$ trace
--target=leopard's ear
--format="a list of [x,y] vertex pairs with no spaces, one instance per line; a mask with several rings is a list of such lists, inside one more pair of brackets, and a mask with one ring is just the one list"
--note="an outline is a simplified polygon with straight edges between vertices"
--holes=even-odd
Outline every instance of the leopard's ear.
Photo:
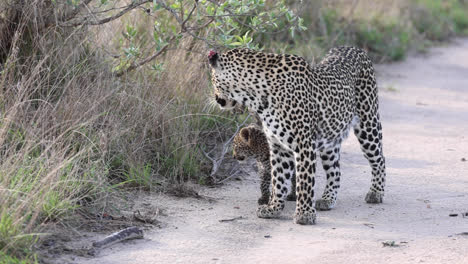
[[208,54],[208,58],[210,63],[213,68],[216,68],[217,64],[217,59],[218,61],[219,56],[217,52],[213,50],[210,50]]
[[242,128],[240,132],[241,138],[245,143],[249,144],[250,132],[250,131],[248,127],[243,127],[245,128]]

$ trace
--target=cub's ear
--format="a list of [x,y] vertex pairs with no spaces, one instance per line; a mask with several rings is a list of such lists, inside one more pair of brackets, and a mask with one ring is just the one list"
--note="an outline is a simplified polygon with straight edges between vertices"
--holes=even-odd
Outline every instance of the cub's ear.
[[218,58],[219,58],[219,56],[217,52],[213,50],[211,50],[210,52],[209,50],[208,58],[210,63],[213,68],[216,67]]
[[241,138],[244,142],[248,144],[249,142],[250,132],[249,128],[245,127],[246,128],[242,128],[240,132]]

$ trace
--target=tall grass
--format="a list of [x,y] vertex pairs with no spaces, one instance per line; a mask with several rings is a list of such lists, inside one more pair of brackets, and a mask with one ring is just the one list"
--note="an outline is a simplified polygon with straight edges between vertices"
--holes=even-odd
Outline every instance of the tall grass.
[[[112,59],[91,43],[97,43],[93,33],[85,28],[66,28],[54,27],[38,30],[41,23],[34,14],[41,7],[25,4],[12,34],[15,38],[3,58],[0,79],[0,263],[9,256],[23,257],[27,263],[34,260],[32,245],[43,235],[41,227],[44,223],[60,221],[85,203],[89,206],[104,206],[100,202],[108,193],[123,187],[152,190],[191,179],[196,180],[203,176],[201,169],[203,164],[198,149],[202,131],[211,131],[218,124],[208,117],[216,117],[218,113],[206,108],[206,94],[209,89],[202,53],[186,55],[186,50],[170,50],[164,59],[164,70],[153,71],[149,68],[121,78],[114,77]],[[188,42],[180,46],[194,45]]]
[[[26,22],[21,22],[15,33],[18,41],[13,42],[0,76],[1,83],[0,124],[0,252],[18,255],[29,255],[32,242],[37,240],[36,232],[38,224],[59,219],[77,207],[82,198],[98,195],[106,183],[105,179],[107,171],[104,151],[99,133],[109,120],[104,114],[102,107],[115,94],[110,87],[115,87],[112,81],[82,41],[83,34],[72,32],[65,36],[56,31],[49,31],[40,37],[34,35]],[[28,37],[35,37],[27,42]]]

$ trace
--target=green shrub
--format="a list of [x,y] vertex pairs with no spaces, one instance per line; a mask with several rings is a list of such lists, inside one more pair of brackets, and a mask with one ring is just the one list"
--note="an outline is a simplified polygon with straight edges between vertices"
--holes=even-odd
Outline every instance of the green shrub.
[[367,49],[374,60],[390,60],[394,61],[403,59],[405,56],[409,47],[409,41],[411,37],[411,32],[403,25],[393,21],[383,21],[375,18],[371,21],[363,21],[357,26],[356,33],[356,39],[355,41],[357,46]]
[[33,255],[29,257],[26,257],[20,258],[9,255],[6,253],[0,251],[0,264],[34,264],[39,263],[36,257]]

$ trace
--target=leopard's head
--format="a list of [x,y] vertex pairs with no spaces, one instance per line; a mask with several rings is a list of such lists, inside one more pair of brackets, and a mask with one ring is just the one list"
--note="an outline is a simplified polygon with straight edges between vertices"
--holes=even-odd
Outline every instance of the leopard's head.
[[261,96],[261,90],[266,89],[266,79],[265,77],[267,61],[274,61],[267,59],[276,55],[259,52],[248,49],[233,49],[223,53],[219,53],[214,51],[209,51],[208,58],[212,71],[212,83],[214,87],[214,95],[216,101],[222,109],[232,109],[236,104],[240,104],[247,106]]
[[233,141],[233,157],[239,161],[242,162],[246,160],[251,157],[256,159],[265,160],[269,160],[269,148],[267,140],[265,135],[263,131],[258,127],[253,125],[246,127],[242,128],[234,138]]

